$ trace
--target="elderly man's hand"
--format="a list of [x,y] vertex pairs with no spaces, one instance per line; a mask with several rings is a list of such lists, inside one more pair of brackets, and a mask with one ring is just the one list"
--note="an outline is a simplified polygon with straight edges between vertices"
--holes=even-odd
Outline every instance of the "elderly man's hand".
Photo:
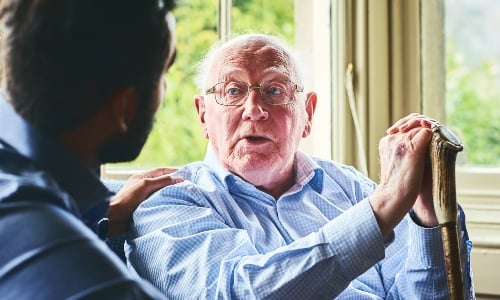
[[373,209],[383,235],[387,235],[401,220],[413,205],[420,222],[424,225],[433,226],[435,219],[432,201],[431,190],[430,166],[427,152],[432,136],[431,125],[433,121],[425,116],[414,114],[410,115],[398,121],[387,130],[387,135],[381,139],[379,146],[379,152],[381,168],[380,183],[370,198],[370,203]]
[[127,231],[132,214],[139,204],[154,192],[166,186],[181,182],[183,180],[177,177],[173,177],[170,175],[178,169],[171,168],[157,168],[152,170],[132,175],[123,187],[111,200],[110,207],[108,213],[109,224],[108,237],[114,237],[124,233]]

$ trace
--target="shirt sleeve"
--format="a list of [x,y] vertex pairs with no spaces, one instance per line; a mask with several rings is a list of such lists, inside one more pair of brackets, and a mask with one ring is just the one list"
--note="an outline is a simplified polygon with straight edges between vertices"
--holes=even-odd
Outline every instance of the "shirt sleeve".
[[170,194],[162,196],[157,195],[143,203],[134,214],[133,231],[128,240],[126,252],[130,264],[139,275],[147,279],[166,294],[168,298],[179,299],[332,299],[342,292],[352,280],[367,270],[384,257],[384,243],[368,201],[363,201],[330,222],[320,230],[288,244],[284,244],[271,251],[263,251],[253,244],[251,238],[245,230],[228,226],[217,212],[204,202],[203,196],[193,189],[169,187]]
[[[386,250],[386,257],[374,267],[356,279],[344,292],[342,296],[346,298],[358,297],[364,293],[371,295],[378,299],[449,299],[443,250],[440,227],[425,228],[416,224],[409,215],[395,228],[396,234],[395,241]],[[470,256],[471,244],[468,238],[463,212],[460,208],[460,212],[459,240],[462,255],[461,259],[464,278],[464,293],[465,299],[475,299],[470,267]]]
[[18,201],[9,203],[0,203],[0,240],[5,247],[0,252],[0,295],[5,299],[164,299],[163,295],[148,283],[136,277],[132,276],[125,266],[106,246],[97,236],[78,219],[66,211],[54,205]]
[[[126,237],[124,233],[120,235],[112,238],[108,237],[109,221],[108,217],[104,217],[99,220],[96,231],[100,239],[102,239],[113,252],[124,262],[126,261],[124,250],[124,245]],[[115,194],[125,185],[125,181],[121,180],[116,180],[108,179],[102,181],[109,191]]]

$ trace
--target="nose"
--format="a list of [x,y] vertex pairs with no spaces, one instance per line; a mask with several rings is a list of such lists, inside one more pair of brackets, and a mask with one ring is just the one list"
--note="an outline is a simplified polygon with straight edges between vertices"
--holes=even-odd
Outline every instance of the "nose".
[[262,120],[267,120],[269,116],[269,112],[264,107],[265,102],[262,98],[259,88],[250,88],[248,93],[248,97],[243,105],[243,111],[242,116],[243,120],[257,121]]

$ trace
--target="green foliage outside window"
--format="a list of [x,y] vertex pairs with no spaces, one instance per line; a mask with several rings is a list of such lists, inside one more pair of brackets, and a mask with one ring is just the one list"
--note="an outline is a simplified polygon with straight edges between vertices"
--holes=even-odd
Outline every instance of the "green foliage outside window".
[[232,19],[232,31],[237,34],[242,32],[255,31],[263,33],[273,34],[283,38],[293,45],[295,36],[294,5],[294,0],[275,0],[271,1],[265,0],[233,0]]
[[492,59],[483,61],[479,66],[474,68],[463,63],[463,55],[455,49],[453,42],[449,41],[447,48],[447,72],[446,76],[447,90],[446,108],[448,125],[456,131],[464,144],[464,152],[459,154],[457,162],[460,164],[490,166],[500,166],[500,74],[498,62]]

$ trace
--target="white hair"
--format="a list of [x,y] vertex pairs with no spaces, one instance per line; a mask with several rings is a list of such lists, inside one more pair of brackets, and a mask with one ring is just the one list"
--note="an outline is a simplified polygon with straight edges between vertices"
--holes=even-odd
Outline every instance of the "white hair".
[[202,93],[207,89],[206,85],[209,74],[209,69],[217,55],[223,50],[230,46],[237,44],[243,44],[247,41],[254,41],[256,40],[263,41],[280,49],[290,58],[290,63],[293,69],[293,72],[296,77],[296,82],[299,86],[303,86],[304,82],[303,77],[303,68],[301,65],[298,53],[290,47],[288,43],[282,39],[276,36],[257,33],[248,33],[246,34],[231,36],[220,40],[211,47],[199,63],[197,64],[196,69],[195,82]]

